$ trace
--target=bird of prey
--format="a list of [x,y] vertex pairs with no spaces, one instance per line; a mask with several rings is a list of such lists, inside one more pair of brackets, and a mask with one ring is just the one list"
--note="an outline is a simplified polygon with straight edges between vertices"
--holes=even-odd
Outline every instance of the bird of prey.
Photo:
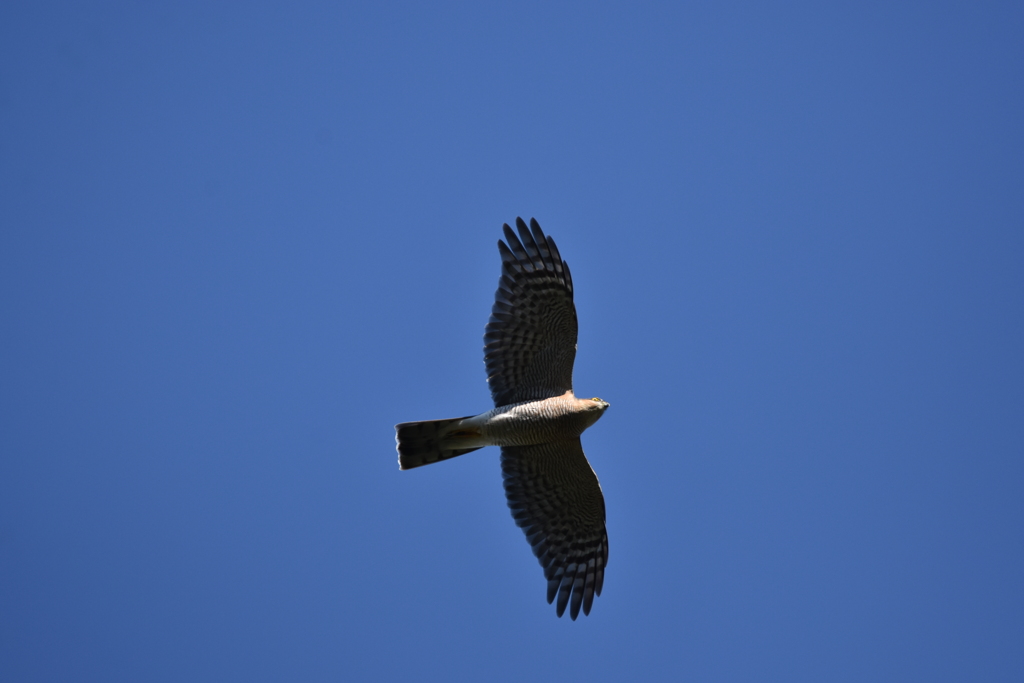
[[484,359],[495,408],[482,414],[460,418],[397,424],[396,437],[400,468],[406,470],[458,456],[491,445],[501,446],[501,467],[508,506],[544,570],[549,605],[557,597],[556,613],[561,618],[567,606],[574,621],[581,610],[589,615],[595,595],[601,594],[608,554],[604,499],[597,477],[586,458],[580,440],[581,433],[601,417],[610,404],[598,398],[580,399],[572,391],[572,372],[577,346],[577,323],[571,275],[552,238],[544,234],[536,220],[531,219],[529,229],[521,217],[516,220],[519,236],[505,223],[505,242],[498,240],[503,267],[491,316],[484,333]]

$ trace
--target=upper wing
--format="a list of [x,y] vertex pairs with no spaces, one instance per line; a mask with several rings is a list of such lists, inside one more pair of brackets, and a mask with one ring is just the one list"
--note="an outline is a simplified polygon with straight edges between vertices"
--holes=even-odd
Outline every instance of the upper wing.
[[495,406],[561,395],[572,389],[572,370],[576,351],[577,323],[571,276],[567,265],[562,260],[553,240],[545,236],[536,220],[531,219],[532,236],[523,219],[517,218],[520,239],[506,223],[503,230],[509,246],[500,240],[498,244],[502,260],[502,272],[490,319],[485,329],[485,364]]
[[601,593],[608,556],[608,540],[605,524],[605,505],[599,482],[584,454],[579,437],[533,446],[502,448],[501,464],[507,500],[517,525],[522,528],[542,566],[548,582],[547,600],[550,604],[558,593],[557,613],[560,618],[571,598],[570,617],[575,620],[582,604],[584,614],[589,614],[594,596]]

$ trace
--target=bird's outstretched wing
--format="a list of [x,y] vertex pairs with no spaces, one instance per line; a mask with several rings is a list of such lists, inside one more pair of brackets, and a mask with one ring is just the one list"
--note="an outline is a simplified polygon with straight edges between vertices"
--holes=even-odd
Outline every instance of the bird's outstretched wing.
[[605,509],[603,495],[597,478],[585,456],[579,437],[539,445],[502,448],[501,464],[507,501],[517,525],[522,528],[548,579],[547,599],[550,604],[557,594],[557,615],[562,616],[568,604],[571,618],[575,621],[582,605],[584,614],[589,614],[594,596],[601,593],[608,556],[608,539],[605,524]]
[[545,236],[536,220],[531,219],[530,230],[521,218],[517,218],[519,238],[506,223],[503,231],[509,244],[498,241],[502,262],[502,273],[484,338],[485,361],[492,397],[496,406],[561,395],[572,389],[572,372],[576,349],[578,327],[570,271],[561,258],[553,239]]

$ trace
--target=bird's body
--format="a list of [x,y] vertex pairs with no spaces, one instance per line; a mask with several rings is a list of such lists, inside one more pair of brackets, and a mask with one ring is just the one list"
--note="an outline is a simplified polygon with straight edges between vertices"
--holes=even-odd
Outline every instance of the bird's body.
[[[430,457],[429,450],[466,452],[488,446],[528,446],[541,444],[571,436],[578,436],[601,416],[609,404],[598,399],[578,399],[570,391],[563,395],[541,400],[523,402],[497,407],[483,414],[462,418],[403,424],[396,426],[398,442],[401,446],[400,469],[410,469],[444,458],[426,459]],[[438,425],[429,431],[431,442],[436,442],[436,448],[414,448],[413,443],[425,441],[413,431],[415,425]]]
[[501,465],[508,503],[517,524],[522,527],[548,578],[548,603],[558,597],[557,612],[560,617],[568,605],[573,620],[581,608],[588,615],[595,595],[601,594],[608,550],[603,493],[582,449],[579,435],[602,416],[609,404],[601,399],[579,399],[572,392],[572,367],[575,356],[577,325],[571,276],[552,239],[544,235],[536,221],[531,221],[531,230],[518,218],[519,238],[507,224],[504,229],[508,245],[499,241],[503,272],[485,335],[485,361],[495,409],[471,417],[396,424],[400,468],[411,469],[493,445],[502,447]]

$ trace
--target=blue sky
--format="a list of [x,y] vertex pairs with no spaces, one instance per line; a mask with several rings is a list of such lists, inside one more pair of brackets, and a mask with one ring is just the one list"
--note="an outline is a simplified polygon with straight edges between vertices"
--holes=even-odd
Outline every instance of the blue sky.
[[[659,680],[727,681],[1020,680],[1024,677],[1024,78],[1024,13],[1019,3],[669,3],[663,4],[7,3],[0,7],[0,679],[12,681]],[[481,338],[498,278],[500,224],[536,216],[573,269],[580,326],[575,388],[612,406],[582,440],[605,491],[611,554],[604,588],[589,617],[556,619],[539,567],[505,505],[496,448],[406,473],[397,470],[393,424],[488,410]]]

